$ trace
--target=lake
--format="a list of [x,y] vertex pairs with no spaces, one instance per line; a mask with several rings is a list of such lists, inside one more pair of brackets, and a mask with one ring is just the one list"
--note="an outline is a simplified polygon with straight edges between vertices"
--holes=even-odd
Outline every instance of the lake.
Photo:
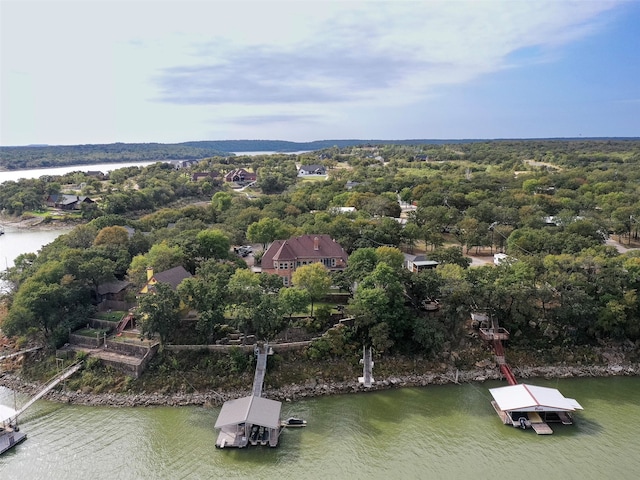
[[[14,450],[0,457],[1,478],[48,479],[155,479],[255,478],[294,479],[496,479],[636,479],[640,468],[639,437],[636,428],[640,423],[640,377],[611,377],[594,379],[530,380],[534,384],[559,388],[564,395],[578,400],[585,409],[575,415],[576,423],[571,426],[554,425],[554,435],[544,436],[503,425],[491,406],[488,388],[506,384],[501,382],[423,387],[317,398],[283,404],[283,418],[294,414],[308,420],[307,428],[284,430],[278,448],[256,447],[240,450],[217,450],[214,446],[217,434],[213,427],[220,408],[188,407],[146,407],[126,408],[86,407],[39,401],[21,417],[21,428],[29,437]],[[14,395],[9,389],[0,387],[0,403],[13,407]],[[18,394],[18,407],[28,399]]]
[[83,172],[92,171],[100,171],[104,173],[121,168],[133,166],[141,167],[153,164],[154,162],[146,161],[148,162],[136,162],[110,163],[87,165],[77,165],[71,166],[36,169],[32,169],[9,171],[0,171],[0,184],[8,180],[16,181],[22,178],[28,179],[39,178],[46,175],[63,175],[67,173],[79,171]]
[[[14,265],[14,260],[18,255],[28,253],[38,253],[41,248],[55,240],[60,235],[70,231],[72,227],[67,227],[51,229],[19,229],[6,224],[4,227],[5,234],[0,235],[0,272]],[[0,293],[6,292],[8,287],[6,283],[0,281]]]

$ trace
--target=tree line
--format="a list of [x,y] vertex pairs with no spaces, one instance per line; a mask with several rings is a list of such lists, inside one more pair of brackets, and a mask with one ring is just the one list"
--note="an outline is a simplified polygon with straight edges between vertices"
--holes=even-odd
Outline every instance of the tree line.
[[[368,145],[335,147],[294,157],[289,155],[227,158],[213,157],[202,160],[197,168],[215,171],[242,165],[258,171],[258,185],[251,192],[236,192],[223,185],[191,186],[183,174],[159,164],[150,167],[116,170],[100,188],[101,198],[91,220],[44,248],[39,255],[21,255],[5,276],[15,286],[3,331],[24,335],[36,328],[60,342],[71,324],[87,317],[100,283],[126,278],[140,286],[147,266],[159,271],[181,264],[194,275],[175,292],[159,286],[155,303],[145,297],[140,306],[154,322],[147,328],[170,342],[180,305],[189,305],[199,312],[193,340],[202,344],[221,338],[226,324],[270,339],[287,329],[292,314],[310,307],[308,329],[323,330],[326,307],[311,307],[330,283],[351,295],[345,311],[356,319],[353,327],[333,332],[315,342],[309,353],[319,357],[335,356],[364,342],[383,352],[434,354],[462,340],[470,311],[485,311],[514,333],[512,341],[533,348],[640,339],[640,304],[637,296],[640,267],[640,256],[634,251],[622,253],[605,243],[611,236],[628,245],[638,241],[639,195],[638,143],[634,141],[582,141],[484,142],[454,145]],[[267,247],[272,241],[300,234],[329,234],[349,252],[348,269],[331,276],[321,271],[294,282],[295,288],[284,288],[278,278],[250,273],[242,259],[231,254],[230,246],[252,242]],[[406,270],[402,253],[419,251],[440,263],[436,269],[416,273]],[[327,181],[306,181],[297,177],[295,163],[322,163],[330,170]],[[466,253],[507,252],[507,260],[501,264],[470,268]],[[77,178],[55,178],[26,182],[37,196]],[[441,307],[437,315],[424,310],[424,303],[437,299]],[[20,193],[11,184],[0,192]],[[157,305],[158,297],[167,299],[167,305]],[[345,214],[337,207],[355,207]],[[205,197],[206,203],[192,204]]]

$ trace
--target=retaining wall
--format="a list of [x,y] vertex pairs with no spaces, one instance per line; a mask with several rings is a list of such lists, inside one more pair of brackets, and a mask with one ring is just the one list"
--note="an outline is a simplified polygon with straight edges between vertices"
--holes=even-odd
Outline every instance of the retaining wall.
[[103,329],[108,331],[112,331],[113,330],[117,327],[118,323],[119,322],[113,322],[111,321],[92,318],[92,319],[89,320],[89,324],[91,328],[98,329]]
[[94,349],[95,348],[99,348],[103,344],[104,340],[103,336],[97,337],[99,338],[82,336],[83,335],[70,334],[69,339],[69,343],[83,347],[88,348]]
[[[255,347],[254,345],[165,345],[165,350],[176,351],[197,351],[204,350],[212,352],[228,352],[234,349],[239,349],[244,352],[249,353],[253,352]],[[310,345],[312,341],[304,341],[298,342],[272,344],[268,344],[275,352],[300,350]]]
[[115,352],[120,353],[125,355],[134,356],[138,358],[143,358],[148,351],[150,347],[142,345],[137,345],[130,343],[125,343],[120,341],[116,341],[107,339],[106,345],[107,349]]

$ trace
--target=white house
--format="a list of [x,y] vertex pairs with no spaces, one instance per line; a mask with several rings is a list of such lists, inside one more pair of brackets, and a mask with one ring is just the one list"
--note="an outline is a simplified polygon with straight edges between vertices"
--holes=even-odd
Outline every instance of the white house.
[[301,165],[298,171],[298,176],[320,175],[324,176],[327,172],[325,167],[321,165]]

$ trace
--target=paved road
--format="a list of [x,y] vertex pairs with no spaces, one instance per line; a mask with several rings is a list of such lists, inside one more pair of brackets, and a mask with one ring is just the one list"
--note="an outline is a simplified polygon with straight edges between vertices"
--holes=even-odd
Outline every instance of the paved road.
[[608,238],[605,243],[610,246],[614,246],[620,253],[624,253],[631,250],[638,250],[638,248],[629,248],[624,246],[611,238]]

